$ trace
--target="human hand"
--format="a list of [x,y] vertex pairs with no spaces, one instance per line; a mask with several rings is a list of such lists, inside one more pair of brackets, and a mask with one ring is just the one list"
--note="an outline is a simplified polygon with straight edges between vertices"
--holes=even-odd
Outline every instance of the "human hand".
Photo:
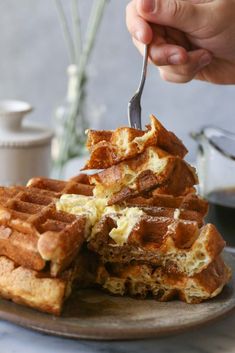
[[126,16],[127,26],[133,38],[134,43],[143,54],[143,45],[150,43],[149,52],[150,59],[160,70],[161,77],[167,81],[179,83],[188,82],[194,78],[214,83],[227,84],[235,84],[235,0],[133,0],[127,5]]

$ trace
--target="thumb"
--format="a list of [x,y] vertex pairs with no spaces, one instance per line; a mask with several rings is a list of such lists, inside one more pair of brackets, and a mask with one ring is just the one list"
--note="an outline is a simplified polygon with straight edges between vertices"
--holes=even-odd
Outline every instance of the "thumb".
[[[136,0],[137,7],[137,11],[141,17],[152,23],[168,26],[181,30],[187,33],[194,32],[200,28],[207,27],[208,21],[208,6],[210,6],[210,3],[203,3],[195,4],[195,3],[182,0]],[[211,13],[211,8],[209,10]]]

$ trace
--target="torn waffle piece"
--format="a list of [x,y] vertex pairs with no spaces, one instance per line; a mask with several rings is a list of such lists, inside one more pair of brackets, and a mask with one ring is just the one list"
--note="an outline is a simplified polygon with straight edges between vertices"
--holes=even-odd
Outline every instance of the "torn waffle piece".
[[97,259],[95,255],[90,254],[85,250],[83,252],[79,253],[76,259],[69,268],[64,271],[56,278],[51,277],[50,273],[46,270],[38,272],[18,265],[13,261],[4,256],[0,256],[0,295],[4,298],[9,299],[17,303],[28,306],[41,311],[56,315],[61,315],[65,301],[68,299],[72,291],[75,286],[84,287],[94,285],[97,271]]
[[[123,211],[122,214],[108,214],[102,218],[98,224],[94,227],[91,238],[88,244],[89,249],[99,254],[104,263],[108,262],[128,264],[132,261],[141,261],[148,264],[162,266],[174,273],[183,273],[190,276],[200,272],[204,269],[220,254],[224,247],[225,243],[221,236],[213,225],[208,224],[200,229],[196,221],[188,221],[164,217],[156,217],[143,214],[137,214],[135,221],[130,228],[131,213],[127,214]],[[133,214],[137,212],[133,210]]]
[[17,303],[25,305],[36,309],[42,311],[57,315],[61,313],[64,301],[70,295],[74,272],[73,274],[73,270],[69,270],[65,272],[58,278],[51,278],[49,274],[45,273],[40,273],[18,265],[11,260],[3,256],[0,256],[0,295]]
[[120,163],[105,170],[90,176],[90,182],[95,185],[93,192],[96,197],[107,197],[109,205],[110,204],[121,202],[131,197],[140,195],[150,190],[162,187],[166,194],[170,194],[175,196],[183,194],[187,188],[194,186],[198,181],[195,171],[190,165],[178,157],[170,155],[157,147],[148,147],[143,153],[132,159]]
[[159,301],[168,301],[177,298],[191,304],[199,303],[210,298],[217,296],[222,290],[225,284],[228,283],[231,277],[231,270],[225,264],[221,258],[217,257],[205,270],[191,277],[169,273],[163,267],[153,267],[148,264],[140,264],[136,263],[127,265],[117,264],[100,264],[98,269],[96,281],[102,288],[110,293],[117,295],[127,295],[140,298],[153,297]]
[[187,152],[187,150],[181,141],[171,132],[167,131],[157,119],[152,114],[150,117],[151,124],[147,126],[146,131],[139,130],[127,127],[123,127],[119,128],[114,131],[108,131],[100,130],[102,131],[88,130],[87,147],[90,153],[90,158],[83,169],[105,169],[122,161],[128,159],[133,158],[144,151],[148,146],[157,146],[160,148],[173,155],[183,158]]

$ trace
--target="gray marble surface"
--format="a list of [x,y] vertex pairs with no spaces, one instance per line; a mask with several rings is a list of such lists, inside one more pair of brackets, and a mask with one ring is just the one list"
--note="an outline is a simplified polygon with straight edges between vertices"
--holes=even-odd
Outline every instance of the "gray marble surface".
[[0,322],[0,352],[3,353],[56,353],[73,353],[77,352],[86,353],[143,353],[174,353],[178,352],[183,353],[235,353],[235,313],[233,310],[227,317],[212,324],[204,326],[199,329],[195,329],[178,335],[150,340],[110,342],[84,341],[78,341],[54,337],[45,335],[21,328],[5,322]]

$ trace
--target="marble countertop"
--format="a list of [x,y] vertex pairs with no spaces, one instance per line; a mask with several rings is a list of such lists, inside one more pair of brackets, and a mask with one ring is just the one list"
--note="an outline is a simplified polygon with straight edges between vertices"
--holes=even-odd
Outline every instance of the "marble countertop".
[[182,353],[235,353],[235,310],[225,318],[211,324],[178,335],[149,340],[133,341],[106,342],[88,341],[79,341],[59,338],[38,333],[25,329],[16,326],[2,321],[0,321],[0,352],[3,353],[43,353],[73,353],[77,352],[88,353],[127,353],[137,353],[141,352],[148,353],[175,353],[176,351]]

